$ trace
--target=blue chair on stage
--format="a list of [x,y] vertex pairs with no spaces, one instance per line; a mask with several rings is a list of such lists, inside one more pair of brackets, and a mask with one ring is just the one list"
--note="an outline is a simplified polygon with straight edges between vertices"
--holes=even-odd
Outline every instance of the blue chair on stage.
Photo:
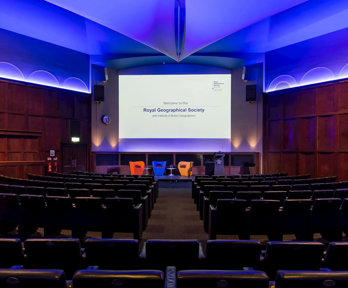
[[163,176],[166,166],[166,161],[152,161],[153,170],[156,177],[157,176]]

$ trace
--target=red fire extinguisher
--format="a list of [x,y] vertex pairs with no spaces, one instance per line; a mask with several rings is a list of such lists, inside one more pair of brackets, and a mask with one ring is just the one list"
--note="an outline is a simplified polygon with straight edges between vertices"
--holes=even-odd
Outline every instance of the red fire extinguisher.
[[51,157],[47,157],[48,165],[48,172],[52,172],[52,158]]

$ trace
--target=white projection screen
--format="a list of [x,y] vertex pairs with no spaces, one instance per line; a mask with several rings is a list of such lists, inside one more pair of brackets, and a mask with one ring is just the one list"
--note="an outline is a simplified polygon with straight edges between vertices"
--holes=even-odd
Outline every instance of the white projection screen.
[[[162,138],[162,143],[169,143],[168,139],[175,139],[179,151],[212,151],[225,149],[226,143],[222,143],[230,140],[231,134],[231,74],[193,74],[191,75],[119,75],[119,135],[120,143],[134,143],[134,141],[122,141],[122,139],[143,139],[142,143],[147,147],[138,147],[138,151],[149,150],[150,139],[160,141]],[[199,142],[199,147],[180,148],[180,142],[190,143],[194,146]],[[161,143],[156,143],[157,151],[175,151],[166,147],[161,148]],[[124,151],[133,150],[121,145]],[[210,147],[212,143],[216,143],[219,147]],[[188,142],[187,139],[196,140]],[[204,144],[209,145],[204,148]],[[182,139],[187,141],[178,141]],[[225,141],[216,141],[220,139]]]

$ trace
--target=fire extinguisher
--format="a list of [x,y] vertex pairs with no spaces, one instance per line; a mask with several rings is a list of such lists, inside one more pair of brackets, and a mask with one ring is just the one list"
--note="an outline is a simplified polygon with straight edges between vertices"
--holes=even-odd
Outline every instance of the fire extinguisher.
[[51,162],[52,158],[50,157],[47,158],[48,162],[48,172],[52,172],[52,160]]

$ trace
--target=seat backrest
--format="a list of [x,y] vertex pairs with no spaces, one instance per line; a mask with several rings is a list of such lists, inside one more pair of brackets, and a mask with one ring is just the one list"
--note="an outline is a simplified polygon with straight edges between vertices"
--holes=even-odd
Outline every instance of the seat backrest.
[[206,246],[206,262],[210,269],[227,269],[232,270],[241,269],[241,270],[245,267],[251,267],[255,269],[260,264],[260,260],[261,252],[262,247],[260,242],[255,240],[208,240]]
[[198,287],[202,288],[219,287],[227,287],[250,288],[267,288],[269,284],[269,280],[267,276],[264,272],[250,270],[246,271],[220,270],[185,270],[177,272],[177,288],[185,288]]
[[101,269],[132,269],[136,268],[139,264],[139,241],[134,239],[93,239],[91,238],[86,240],[84,244],[85,248],[86,258],[86,262],[88,266],[97,266]]
[[10,268],[11,266],[18,265],[23,265],[24,259],[24,257],[21,243],[20,239],[14,238],[0,238],[0,268]]
[[234,199],[235,196],[233,192],[231,191],[210,191],[209,193],[209,197],[210,205],[211,205],[215,206],[218,199]]
[[348,242],[330,242],[327,251],[325,259],[324,267],[333,270],[339,271],[348,270],[348,261],[347,263],[348,255]]
[[103,288],[121,287],[128,288],[148,287],[157,288],[164,288],[164,272],[157,270],[80,270],[75,274],[72,282],[74,288],[96,288],[94,287]]
[[312,190],[290,190],[288,194],[288,199],[311,199],[312,195]]
[[146,258],[146,261],[151,268],[162,269],[167,266],[176,266],[178,269],[182,267],[187,267],[192,268],[197,267],[199,260],[199,255],[200,245],[197,240],[147,240],[144,246]]
[[313,200],[317,198],[332,198],[334,194],[334,190],[314,190],[312,196],[312,198]]
[[317,270],[321,267],[322,259],[324,252],[325,246],[321,242],[307,241],[275,241],[271,242],[268,242],[266,247],[265,264],[267,273],[270,277],[275,275],[275,272],[279,270]]
[[265,191],[263,195],[263,199],[278,200],[282,202],[286,199],[288,191]]
[[337,288],[343,288],[348,287],[348,272],[346,271],[337,272],[331,271],[288,271],[284,270],[278,272],[275,280],[275,288],[294,288],[292,287],[301,288],[324,288],[328,287]]
[[24,242],[24,246],[27,258],[26,259],[25,268],[46,269],[60,269],[64,270],[66,274],[68,279],[71,279],[74,272],[81,268],[81,248],[79,239],[71,238],[62,239],[52,238],[44,238],[40,239],[28,239]]
[[0,269],[0,287],[14,287],[29,288],[33,287],[38,288],[48,288],[46,287],[55,288],[66,288],[66,278],[64,272],[61,270],[50,270],[20,269]]
[[141,203],[142,201],[142,194],[141,190],[127,189],[121,189],[115,192],[117,197],[122,198],[132,198],[134,203],[137,204]]

